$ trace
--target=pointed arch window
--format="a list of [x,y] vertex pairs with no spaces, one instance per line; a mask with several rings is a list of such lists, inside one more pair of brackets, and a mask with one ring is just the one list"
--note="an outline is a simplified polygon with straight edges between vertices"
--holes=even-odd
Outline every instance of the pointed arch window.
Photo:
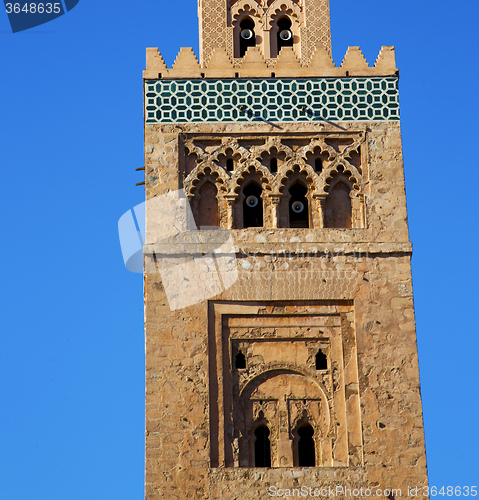
[[286,16],[279,19],[277,23],[277,41],[278,55],[283,47],[293,47],[293,41],[292,24],[290,19]]
[[249,47],[253,47],[256,45],[255,24],[253,20],[249,17],[242,20],[240,24],[239,39],[240,57],[244,57],[248,48]]
[[219,216],[217,194],[217,188],[212,182],[205,182],[198,191],[198,200],[197,225],[199,228],[204,227],[212,227],[219,226]]
[[350,194],[350,188],[343,182],[339,180],[330,190],[326,200],[325,209],[324,227],[329,228],[352,228],[352,208]]

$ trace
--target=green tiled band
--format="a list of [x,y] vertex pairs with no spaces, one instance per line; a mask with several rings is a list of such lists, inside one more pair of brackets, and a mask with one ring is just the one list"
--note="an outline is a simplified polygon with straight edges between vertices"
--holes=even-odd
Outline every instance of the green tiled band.
[[279,122],[354,121],[399,121],[398,79],[394,77],[376,78],[327,78],[305,79],[247,79],[225,80],[158,80],[145,82],[145,115],[147,123],[182,123],[253,122],[258,121]]

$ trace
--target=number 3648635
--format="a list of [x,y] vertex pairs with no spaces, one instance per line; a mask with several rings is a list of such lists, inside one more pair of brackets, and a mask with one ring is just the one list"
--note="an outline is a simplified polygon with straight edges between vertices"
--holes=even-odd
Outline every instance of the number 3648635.
[[32,14],[44,14],[42,13],[50,14],[52,13],[57,14],[61,13],[61,3],[27,3],[23,4],[17,3],[6,3],[6,11],[8,15],[12,13],[17,14],[23,13]]

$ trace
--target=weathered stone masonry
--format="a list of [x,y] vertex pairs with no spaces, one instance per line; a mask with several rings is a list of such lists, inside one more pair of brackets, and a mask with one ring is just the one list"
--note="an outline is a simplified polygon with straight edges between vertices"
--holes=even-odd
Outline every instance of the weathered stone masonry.
[[[215,226],[230,230],[234,240],[238,273],[237,282],[216,296],[192,306],[172,311],[155,264],[155,242],[145,245],[145,279],[146,390],[146,496],[147,500],[200,498],[213,500],[271,498],[267,488],[331,487],[401,489],[404,498],[409,487],[427,485],[427,478],[410,263],[412,250],[408,231],[397,92],[397,74],[393,48],[383,48],[374,68],[370,68],[357,48],[350,48],[341,67],[335,67],[330,56],[329,5],[326,0],[227,1],[200,0],[201,62],[185,48],[169,70],[156,49],[149,49],[145,74],[145,176],[146,200],[184,188],[198,226]],[[243,58],[237,55],[242,20],[252,21],[256,37]],[[292,46],[277,47],[272,43],[283,18],[291,18]],[[157,216],[147,210],[147,228]],[[308,24],[308,12],[318,16]],[[216,32],[224,43],[215,43]]]

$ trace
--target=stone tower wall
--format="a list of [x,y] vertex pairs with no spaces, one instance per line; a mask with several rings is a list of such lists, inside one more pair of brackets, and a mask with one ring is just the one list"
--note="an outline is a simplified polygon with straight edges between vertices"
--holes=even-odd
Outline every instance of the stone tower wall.
[[[268,488],[336,486],[402,489],[423,485],[427,482],[410,266],[411,247],[408,236],[399,122],[367,123],[366,127],[342,122],[343,134],[365,133],[362,145],[366,227],[347,229],[262,229],[232,230],[237,250],[239,277],[235,284],[209,301],[173,312],[169,308],[160,275],[155,270],[153,245],[146,252],[147,268],[153,272],[145,274],[147,387],[147,498],[200,498],[217,499],[270,498]],[[308,347],[328,344],[335,365],[320,377],[332,421],[324,423],[321,468],[294,468],[277,439],[275,453],[276,469],[259,469],[241,466],[231,425],[237,416],[231,402],[236,377],[230,351],[236,344],[251,347],[251,373],[241,375],[252,378],[267,365],[276,370],[302,366],[306,373],[312,367]],[[250,133],[270,135],[278,134],[271,125],[206,124],[172,125],[151,125],[146,126],[147,198],[187,185],[185,141],[189,138],[221,138],[228,144]],[[337,136],[337,127],[331,125],[291,124],[283,135]],[[285,419],[280,408],[272,409],[268,418]],[[291,358],[291,347],[295,341],[297,358]]]
[[[200,62],[190,48],[182,48],[172,68],[168,68],[157,48],[147,49],[147,64],[144,72],[146,229],[145,260],[146,406],[146,499],[242,500],[283,496],[357,498],[362,496],[395,499],[409,496],[409,488],[426,486],[427,478],[410,263],[412,248],[409,240],[399,118],[398,75],[393,47],[382,47],[375,64],[370,66],[358,47],[350,47],[339,66],[331,58],[328,0],[200,0]],[[273,33],[284,14],[291,20],[294,43],[275,53]],[[239,23],[247,17],[255,22],[256,44],[238,57]],[[258,429],[267,434],[269,463],[257,464]],[[300,448],[301,430],[311,429],[313,447],[306,466]],[[296,218],[292,203],[300,190],[303,216]],[[248,199],[252,195],[256,223],[250,223]]]

